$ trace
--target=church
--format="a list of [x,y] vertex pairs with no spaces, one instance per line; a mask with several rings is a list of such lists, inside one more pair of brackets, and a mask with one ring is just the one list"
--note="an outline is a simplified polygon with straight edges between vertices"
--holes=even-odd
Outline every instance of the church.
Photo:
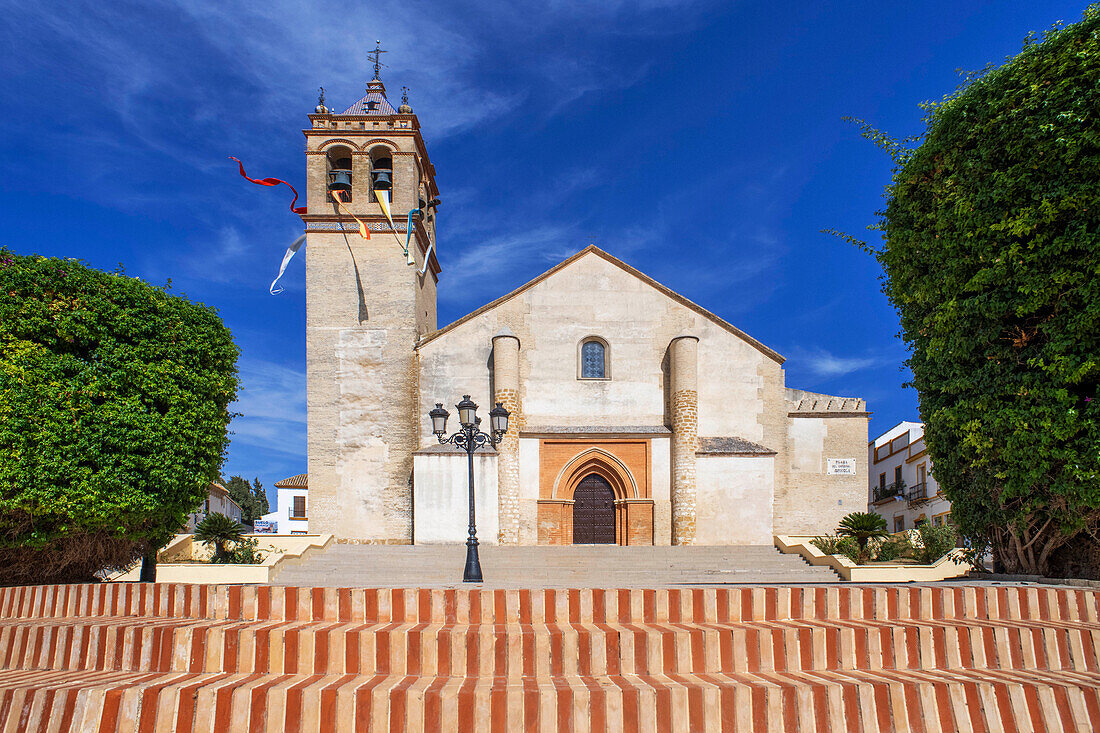
[[507,294],[440,329],[436,319],[436,290],[447,282],[436,256],[436,218],[442,203],[418,118],[406,100],[394,109],[375,66],[365,96],[340,113],[319,102],[305,131],[307,172],[306,265],[309,528],[351,543],[458,543],[466,540],[468,468],[466,452],[437,441],[428,414],[440,402],[448,409],[468,394],[485,417],[497,402],[510,412],[509,428],[498,445],[476,451],[474,462],[478,537],[483,544],[771,545],[773,535],[829,533],[845,514],[866,509],[868,416],[864,400],[795,390],[785,385],[784,357],[704,307],[601,249],[591,245]]

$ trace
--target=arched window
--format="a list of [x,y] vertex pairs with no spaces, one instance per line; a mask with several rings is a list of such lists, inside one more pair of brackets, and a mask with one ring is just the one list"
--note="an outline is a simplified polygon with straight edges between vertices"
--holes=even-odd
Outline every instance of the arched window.
[[610,379],[610,373],[608,362],[608,347],[606,342],[596,337],[591,337],[584,340],[580,345],[579,364],[579,379]]

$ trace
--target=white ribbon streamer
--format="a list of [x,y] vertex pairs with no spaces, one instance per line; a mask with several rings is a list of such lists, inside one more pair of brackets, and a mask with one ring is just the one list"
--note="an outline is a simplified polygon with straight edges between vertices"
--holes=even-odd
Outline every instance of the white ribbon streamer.
[[283,275],[290,261],[294,255],[303,245],[306,239],[306,235],[302,234],[289,246],[285,253],[277,276],[270,286],[269,291],[271,295],[277,295],[285,290],[281,287],[276,288],[277,284]]

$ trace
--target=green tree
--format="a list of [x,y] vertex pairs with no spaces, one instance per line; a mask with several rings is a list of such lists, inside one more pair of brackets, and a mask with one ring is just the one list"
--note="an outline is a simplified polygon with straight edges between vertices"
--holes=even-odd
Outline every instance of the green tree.
[[837,532],[839,536],[853,538],[857,543],[859,548],[856,563],[861,564],[867,563],[870,556],[868,545],[870,540],[883,538],[889,536],[886,519],[876,513],[860,512],[854,512],[845,516],[838,525]]
[[884,290],[899,314],[929,449],[942,490],[952,502],[952,522],[970,542],[990,544],[1000,567],[1010,572],[1045,573],[1052,554],[1078,532],[1097,533],[1100,517],[1100,113],[1100,6],[1092,5],[1077,24],[1029,37],[1022,52],[1000,67],[971,75],[955,94],[927,107],[926,130],[912,150],[865,125],[864,134],[894,156],[895,169],[878,226],[885,241],[875,253],[885,272]]
[[921,540],[921,545],[916,554],[918,562],[925,564],[932,564],[956,548],[957,534],[950,522],[945,522],[938,526],[933,526],[929,521],[925,520],[918,523],[917,527]]
[[229,332],[213,310],[133,278],[99,271],[74,261],[13,254],[0,249],[0,487],[0,583],[52,582],[89,579],[102,568],[123,566],[164,543],[206,495],[206,487],[216,477],[226,449],[229,408],[237,390],[236,349]]
[[259,478],[257,478],[250,484],[248,480],[240,476],[236,475],[227,480],[224,484],[232,499],[242,508],[242,522],[250,524],[270,511],[267,498]]
[[219,513],[210,513],[195,528],[194,539],[214,544],[213,562],[228,562],[230,558],[230,552],[227,543],[236,543],[241,541],[244,531],[244,527],[232,518]]
[[253,486],[252,490],[257,512],[255,518],[258,519],[270,512],[270,508],[268,498],[265,490],[259,478],[255,477],[253,481]]

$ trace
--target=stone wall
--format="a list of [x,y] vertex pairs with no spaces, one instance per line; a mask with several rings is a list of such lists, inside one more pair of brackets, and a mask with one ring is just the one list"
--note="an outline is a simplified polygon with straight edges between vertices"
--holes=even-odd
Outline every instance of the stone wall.
[[[849,513],[866,511],[867,455],[866,451],[868,418],[864,416],[808,417],[793,417],[789,418],[787,489],[784,499],[776,502],[773,534],[790,535],[817,535],[833,532],[840,519]],[[855,475],[827,475],[827,461],[831,458],[855,459]]]

